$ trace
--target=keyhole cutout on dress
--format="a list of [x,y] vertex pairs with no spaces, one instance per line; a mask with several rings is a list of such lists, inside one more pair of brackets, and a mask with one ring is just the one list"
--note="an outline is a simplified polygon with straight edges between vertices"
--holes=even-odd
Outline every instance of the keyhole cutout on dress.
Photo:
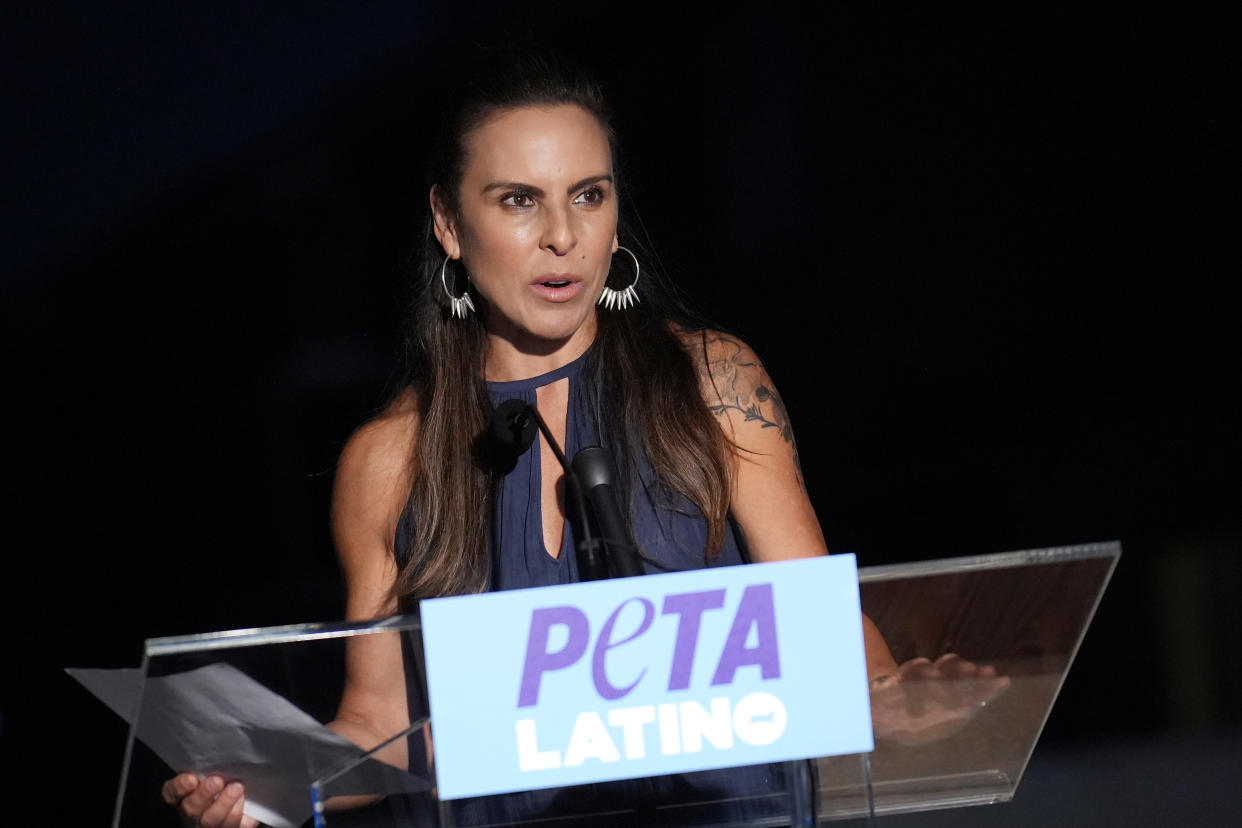
[[[547,441],[540,436],[540,464],[541,520],[544,550],[553,559],[559,558],[565,535],[564,488],[564,471]],[[569,395],[569,377],[536,388],[536,403],[542,417],[559,445],[566,451],[567,414]]]

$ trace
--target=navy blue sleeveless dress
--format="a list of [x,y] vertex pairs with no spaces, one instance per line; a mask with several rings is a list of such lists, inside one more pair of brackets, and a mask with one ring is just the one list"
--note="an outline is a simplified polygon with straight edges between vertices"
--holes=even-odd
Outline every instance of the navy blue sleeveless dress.
[[[460,826],[484,826],[520,822],[524,826],[605,826],[765,823],[788,812],[785,765],[766,765],[534,791],[455,801],[454,818]],[[549,556],[544,545],[539,442],[517,458],[514,468],[501,479],[494,497],[491,590],[500,590],[570,583],[578,580],[573,526],[567,520],[558,557]],[[636,459],[637,480],[630,517],[635,543],[642,552],[648,573],[740,564],[746,560],[740,533],[730,520],[719,557],[706,559],[706,522],[690,500],[663,488],[645,456]],[[568,378],[569,389],[564,452],[568,458],[585,446],[599,444],[599,418],[592,411],[584,374],[591,350],[559,369],[527,380],[487,383],[493,406],[514,398],[535,404],[537,389]],[[397,550],[408,549],[408,523],[398,526]],[[692,808],[675,806],[689,802],[711,803]]]
[[[540,434],[531,448],[517,458],[515,467],[503,478],[495,496],[492,537],[493,543],[492,590],[499,590],[569,583],[578,581],[574,531],[567,521],[558,557],[549,556],[544,547],[541,496]],[[730,523],[720,555],[712,560],[705,559],[706,523],[689,499],[663,489],[645,456],[637,459],[638,478],[631,515],[635,543],[644,555],[647,572],[678,571],[744,563],[736,529]],[[571,459],[581,447],[600,444],[598,417],[592,411],[583,375],[590,349],[574,361],[554,371],[525,380],[487,383],[493,406],[515,398],[535,405],[537,390],[564,379],[570,380],[564,452]]]

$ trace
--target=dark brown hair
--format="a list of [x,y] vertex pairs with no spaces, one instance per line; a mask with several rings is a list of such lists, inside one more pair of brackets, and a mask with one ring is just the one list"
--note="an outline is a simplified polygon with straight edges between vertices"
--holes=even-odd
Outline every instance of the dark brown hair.
[[[495,54],[482,61],[452,98],[452,112],[443,119],[428,178],[451,211],[457,211],[470,133],[498,112],[521,107],[573,104],[594,115],[608,137],[613,154],[615,186],[621,205],[618,236],[642,261],[641,303],[623,312],[601,312],[585,375],[596,411],[631,498],[638,481],[634,458],[643,451],[656,471],[661,488],[684,495],[702,512],[707,524],[706,558],[718,555],[723,543],[728,509],[731,445],[703,402],[697,360],[707,365],[702,336],[695,347],[692,332],[706,327],[654,265],[650,249],[628,220],[610,114],[598,85],[558,59],[542,53]],[[487,338],[479,313],[464,320],[451,318],[438,275],[444,256],[427,219],[405,343],[404,385],[414,392],[418,413],[418,432],[412,462],[412,487],[403,520],[410,530],[407,548],[395,549],[400,568],[393,591],[401,600],[485,590],[489,581],[492,493],[496,474],[480,454],[480,442],[489,425],[492,408],[483,377]],[[631,273],[626,269],[608,284],[627,284]],[[627,412],[624,425],[606,412]],[[463,278],[453,290],[467,289]]]

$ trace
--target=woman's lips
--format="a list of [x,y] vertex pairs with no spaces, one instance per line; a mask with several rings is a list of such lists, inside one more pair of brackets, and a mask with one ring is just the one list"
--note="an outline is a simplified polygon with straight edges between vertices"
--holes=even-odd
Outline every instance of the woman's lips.
[[579,295],[583,288],[583,283],[580,279],[570,276],[549,276],[531,284],[531,288],[545,300],[556,303],[567,302]]

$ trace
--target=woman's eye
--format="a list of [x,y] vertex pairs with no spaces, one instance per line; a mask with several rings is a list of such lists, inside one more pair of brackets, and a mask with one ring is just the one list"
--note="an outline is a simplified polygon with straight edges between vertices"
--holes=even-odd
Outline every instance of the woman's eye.
[[515,192],[507,195],[502,199],[502,203],[511,206],[519,208],[525,208],[533,206],[534,202],[533,198],[529,193]]
[[601,203],[604,199],[604,194],[602,189],[598,187],[593,187],[584,191],[577,196],[575,200],[578,203],[592,205]]

